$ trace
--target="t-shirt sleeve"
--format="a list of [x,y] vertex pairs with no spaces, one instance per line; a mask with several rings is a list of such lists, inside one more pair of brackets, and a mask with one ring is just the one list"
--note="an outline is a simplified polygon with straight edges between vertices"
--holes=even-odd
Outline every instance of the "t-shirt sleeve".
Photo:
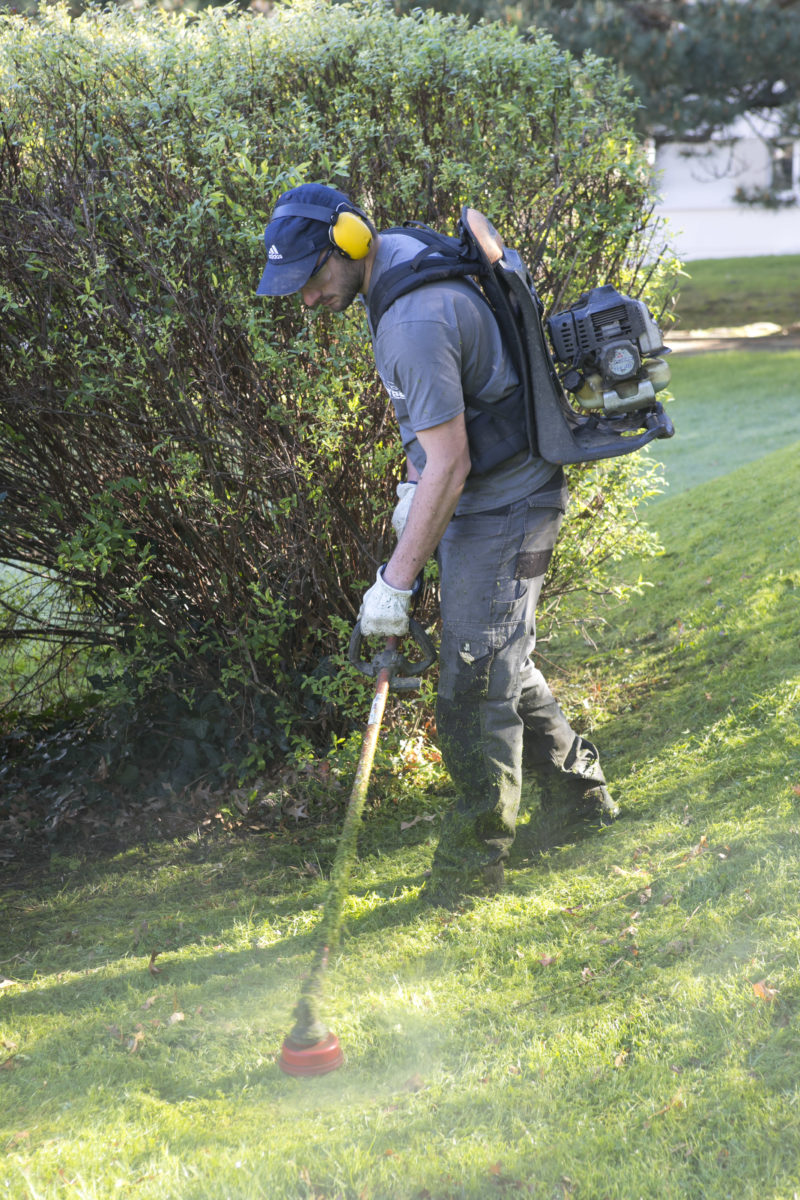
[[407,412],[407,423],[415,433],[443,424],[463,412],[465,407],[461,376],[462,354],[458,329],[444,322],[427,320],[410,320],[393,324],[384,332],[380,331],[376,354],[381,363],[381,373],[392,398],[401,401]]

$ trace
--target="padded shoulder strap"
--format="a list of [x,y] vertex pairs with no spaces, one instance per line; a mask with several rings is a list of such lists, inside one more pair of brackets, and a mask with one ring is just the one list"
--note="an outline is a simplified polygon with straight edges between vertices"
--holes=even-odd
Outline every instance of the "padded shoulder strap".
[[370,323],[375,333],[383,314],[402,296],[427,284],[483,274],[484,269],[466,241],[440,234],[425,225],[409,224],[387,230],[386,234],[402,234],[415,238],[422,243],[422,248],[413,259],[400,263],[384,272],[371,291],[368,304]]

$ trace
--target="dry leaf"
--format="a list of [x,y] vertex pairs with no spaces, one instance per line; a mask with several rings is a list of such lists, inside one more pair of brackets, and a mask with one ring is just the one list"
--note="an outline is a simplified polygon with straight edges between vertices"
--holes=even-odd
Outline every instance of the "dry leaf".
[[400,828],[401,832],[413,827],[422,821],[431,822],[435,820],[435,814],[420,814],[411,820],[406,822],[400,822]]
[[185,1020],[185,1016],[183,1012],[175,1011],[170,1015],[168,1020],[168,1024],[172,1025],[176,1023],[181,1022]]
[[591,967],[586,966],[582,969],[581,976],[583,982],[587,982],[593,978],[595,974]]
[[540,964],[545,967],[550,966],[554,964],[556,960],[556,956],[546,955],[542,955],[539,959]]
[[767,1003],[773,1003],[778,993],[777,989],[768,986],[765,980],[753,983],[753,991],[756,997]]
[[132,1037],[129,1038],[127,1045],[128,1052],[132,1054],[137,1053],[145,1037],[144,1031],[140,1028],[138,1028]]
[[800,795],[800,784],[793,786],[792,790],[795,794]]
[[307,801],[301,801],[285,806],[284,810],[286,814],[294,818],[295,821],[308,818]]
[[673,1109],[680,1109],[684,1107],[685,1103],[681,1092],[677,1091],[670,1101],[654,1114],[654,1116],[661,1116]]
[[156,1001],[156,996],[149,996],[143,1003],[141,1007],[145,1010],[149,1010]]
[[16,1057],[12,1055],[11,1057],[0,1063],[0,1070],[12,1070],[16,1069]]
[[0,979],[0,989],[15,986],[15,981],[4,977]]
[[629,1052],[626,1050],[621,1050],[617,1055],[614,1061],[614,1066],[619,1069],[624,1063],[628,1057]]
[[498,1162],[489,1166],[489,1173],[496,1176],[500,1175],[502,1172],[502,1163]]

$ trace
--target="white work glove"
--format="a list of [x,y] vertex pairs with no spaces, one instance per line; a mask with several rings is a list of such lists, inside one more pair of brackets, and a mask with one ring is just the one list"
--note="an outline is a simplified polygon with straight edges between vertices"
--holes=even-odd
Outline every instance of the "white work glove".
[[391,521],[396,536],[399,541],[403,532],[414,496],[417,484],[413,482],[406,481],[398,484],[396,491],[399,501],[394,510]]
[[376,582],[364,595],[358,617],[361,625],[361,631],[364,636],[403,636],[408,632],[412,590],[401,590],[393,588],[382,579],[382,566],[377,573]]

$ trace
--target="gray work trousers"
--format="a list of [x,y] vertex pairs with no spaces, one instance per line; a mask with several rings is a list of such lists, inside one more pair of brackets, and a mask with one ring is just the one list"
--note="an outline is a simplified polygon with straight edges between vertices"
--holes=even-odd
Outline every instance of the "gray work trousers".
[[455,807],[445,816],[434,860],[435,871],[473,874],[489,864],[505,859],[514,840],[524,766],[542,779],[554,774],[581,794],[604,780],[595,748],[572,729],[531,657],[535,642],[535,609],[563,517],[560,507],[538,507],[536,494],[501,510],[453,517],[438,548],[442,627],[437,716],[440,749],[457,794]]

